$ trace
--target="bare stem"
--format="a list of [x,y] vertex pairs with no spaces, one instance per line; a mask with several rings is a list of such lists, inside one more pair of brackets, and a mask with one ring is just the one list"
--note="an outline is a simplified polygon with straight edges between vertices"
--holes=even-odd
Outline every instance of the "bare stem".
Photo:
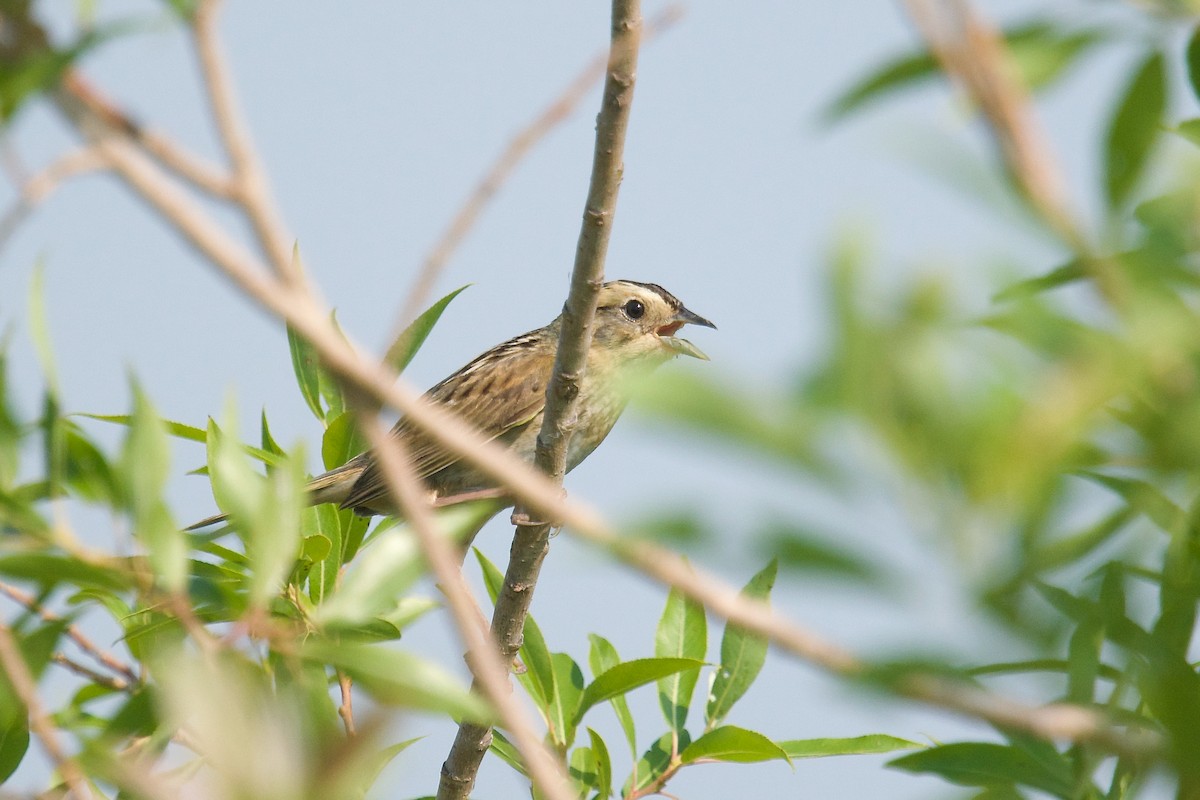
[[270,191],[269,183],[237,101],[227,59],[221,48],[217,32],[217,22],[220,0],[201,0],[196,9],[193,22],[195,45],[214,120],[221,140],[230,159],[235,197],[244,209],[269,263],[282,279],[291,280],[296,277],[292,255],[293,239],[283,224]]
[[65,154],[34,175],[23,181],[18,190],[18,198],[0,218],[0,249],[22,221],[60,185],[75,176],[104,168],[105,164],[99,153],[94,148],[86,147]]
[[[605,75],[609,54],[605,51],[593,57],[557,98],[511,140],[474,188],[423,262],[398,318],[397,334],[408,325],[425,303],[441,271],[475,224],[483,210],[526,155],[557,126],[570,116],[595,82]],[[646,23],[643,38],[647,41],[671,27],[683,14],[683,6],[671,5]]]
[[77,800],[91,800],[92,794],[79,766],[63,749],[58,737],[58,732],[52,720],[40,702],[35,681],[8,626],[0,623],[0,664],[7,676],[17,696],[28,712],[30,728],[40,741],[68,787],[69,795]]
[[[66,633],[84,653],[106,668],[121,675],[129,684],[140,684],[140,678],[134,669],[97,645],[76,625],[72,624],[66,628]],[[34,596],[6,582],[0,582],[0,592],[39,616],[43,620],[49,622],[58,622],[62,618],[40,605]]]
[[338,713],[343,722],[347,736],[352,738],[356,736],[356,732],[353,714],[352,697],[352,680],[344,671],[338,670],[337,675],[342,702],[338,709]]

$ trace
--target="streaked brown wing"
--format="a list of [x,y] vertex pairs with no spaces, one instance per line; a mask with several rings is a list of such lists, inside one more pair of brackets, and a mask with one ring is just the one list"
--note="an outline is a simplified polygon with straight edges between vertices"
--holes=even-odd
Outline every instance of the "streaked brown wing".
[[[546,386],[553,367],[554,348],[537,346],[545,334],[540,330],[513,339],[487,352],[427,392],[426,399],[453,411],[491,441],[534,417],[544,408]],[[409,457],[418,476],[424,479],[457,462],[460,458],[403,417],[390,432],[406,444]],[[378,508],[377,503],[388,493],[376,462],[372,459],[341,504],[343,508]]]

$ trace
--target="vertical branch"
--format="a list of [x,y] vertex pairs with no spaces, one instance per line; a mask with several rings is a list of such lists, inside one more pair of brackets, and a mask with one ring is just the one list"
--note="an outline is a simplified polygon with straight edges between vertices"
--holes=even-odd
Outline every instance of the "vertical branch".
[[[553,372],[547,388],[546,404],[535,456],[535,466],[556,485],[561,485],[565,470],[568,443],[575,428],[580,387],[591,343],[596,300],[603,282],[604,266],[623,168],[623,154],[633,95],[642,26],[639,0],[613,0],[611,42],[602,105],[597,121],[592,171],[568,297],[565,304]],[[532,520],[530,506],[521,501],[512,515],[516,528],[504,583],[493,614],[492,631],[504,657],[511,660],[519,648],[540,569],[548,549],[551,522]],[[491,732],[485,726],[462,724],[443,767],[438,799],[466,798],[473,786]]]

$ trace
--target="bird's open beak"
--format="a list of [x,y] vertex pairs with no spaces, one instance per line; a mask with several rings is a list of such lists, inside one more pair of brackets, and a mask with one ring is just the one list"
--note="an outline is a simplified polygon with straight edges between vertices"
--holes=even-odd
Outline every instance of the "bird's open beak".
[[692,324],[715,329],[716,327],[713,323],[689,310],[681,307],[670,323],[659,328],[656,332],[663,344],[678,354],[691,356],[703,360],[709,360],[708,356],[686,339],[678,338],[674,334],[686,324]]

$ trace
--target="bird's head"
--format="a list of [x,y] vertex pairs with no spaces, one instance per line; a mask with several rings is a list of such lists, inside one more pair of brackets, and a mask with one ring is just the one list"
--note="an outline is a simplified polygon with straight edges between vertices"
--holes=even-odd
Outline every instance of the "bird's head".
[[708,360],[707,356],[690,342],[674,335],[687,323],[716,329],[714,324],[684,307],[677,298],[657,284],[617,280],[604,284],[599,294],[593,338],[594,343],[620,356],[622,361],[630,361],[660,363],[680,354]]

